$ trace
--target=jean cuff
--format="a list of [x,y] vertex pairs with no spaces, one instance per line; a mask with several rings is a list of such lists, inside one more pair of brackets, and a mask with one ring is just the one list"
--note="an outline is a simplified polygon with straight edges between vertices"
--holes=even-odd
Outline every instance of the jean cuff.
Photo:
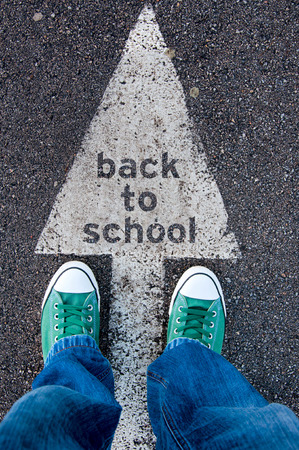
[[78,335],[68,336],[60,339],[52,345],[45,362],[45,368],[49,364],[52,358],[58,353],[69,348],[74,347],[87,347],[92,348],[98,351],[100,350],[96,343],[94,339],[90,336],[84,334]]
[[169,342],[164,351],[168,351],[182,344],[192,343],[196,343],[197,344],[205,347],[204,344],[203,344],[197,340],[183,337],[179,337]]

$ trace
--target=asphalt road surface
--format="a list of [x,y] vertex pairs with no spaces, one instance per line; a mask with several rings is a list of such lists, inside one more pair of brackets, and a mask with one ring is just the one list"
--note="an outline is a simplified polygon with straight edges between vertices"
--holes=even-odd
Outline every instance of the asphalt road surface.
[[[223,354],[270,402],[280,402],[299,412],[296,393],[298,284],[297,279],[298,261],[296,221],[297,167],[298,163],[296,118],[297,112],[296,1],[282,1],[161,0],[152,2],[157,21],[184,91],[189,116],[202,143],[209,170],[219,187],[228,217],[228,232],[233,232],[242,255],[235,260],[216,258],[164,258],[163,303],[160,319],[163,330],[159,343],[163,349],[167,324],[167,308],[176,282],[185,269],[194,264],[204,264],[216,272],[222,284],[226,300],[228,316]],[[29,390],[33,379],[43,368],[40,331],[41,301],[49,279],[61,263],[74,258],[82,260],[92,267],[99,282],[102,299],[101,349],[109,357],[112,346],[109,322],[113,284],[111,255],[36,254],[35,249],[58,194],[64,183],[110,80],[121,59],[127,39],[146,3],[142,1],[36,1],[29,4],[19,0],[3,1],[1,5],[1,224],[0,401],[1,419],[16,400]],[[136,436],[134,447],[152,448],[152,444]]]

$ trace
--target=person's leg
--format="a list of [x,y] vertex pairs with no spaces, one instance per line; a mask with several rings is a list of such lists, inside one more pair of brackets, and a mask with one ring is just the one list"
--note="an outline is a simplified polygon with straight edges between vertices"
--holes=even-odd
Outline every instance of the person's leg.
[[98,348],[99,330],[99,314],[98,310],[99,296],[97,284],[90,269],[82,263],[74,262],[62,266],[52,279],[44,299],[42,317],[42,341],[45,367],[33,382],[32,391],[15,403],[0,425],[0,448],[73,449],[86,448],[109,448],[121,413],[121,408],[114,398],[114,382],[111,367]]
[[298,446],[299,432],[298,421],[295,415],[286,407],[278,404],[269,404],[246,380],[237,370],[220,355],[224,332],[225,308],[220,284],[214,274],[204,268],[196,267],[186,272],[180,280],[172,298],[168,331],[168,344],[162,355],[148,367],[148,408],[153,430],[157,438],[157,449],[199,449],[204,448],[227,449],[235,448],[294,449]]

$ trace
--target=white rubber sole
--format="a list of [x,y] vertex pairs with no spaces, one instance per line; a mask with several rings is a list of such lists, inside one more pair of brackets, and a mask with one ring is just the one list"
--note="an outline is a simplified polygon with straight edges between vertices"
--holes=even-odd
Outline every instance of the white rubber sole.
[[43,308],[48,297],[52,289],[56,283],[59,277],[67,270],[72,268],[76,268],[82,270],[88,277],[93,286],[96,291],[98,298],[98,307],[100,311],[100,296],[97,282],[92,271],[87,265],[82,262],[78,261],[69,261],[71,262],[64,263],[56,272],[50,281],[44,296],[41,308],[43,311]]
[[219,281],[215,274],[210,270],[202,266],[193,266],[183,273],[177,284],[172,296],[170,305],[169,310],[169,314],[170,316],[172,310],[175,299],[178,293],[182,288],[187,281],[193,276],[197,274],[204,274],[210,277],[213,281],[219,293],[222,302],[225,318],[226,316],[226,309],[222,289]]

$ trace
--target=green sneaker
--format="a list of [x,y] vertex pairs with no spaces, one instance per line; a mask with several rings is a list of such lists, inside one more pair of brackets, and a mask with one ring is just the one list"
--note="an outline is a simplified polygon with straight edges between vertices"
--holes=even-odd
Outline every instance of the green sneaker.
[[182,276],[178,282],[172,297],[169,312],[169,319],[167,337],[167,344],[177,337],[183,337],[197,340],[209,348],[220,354],[222,347],[224,337],[226,312],[223,294],[220,284],[215,274],[205,267],[195,266],[187,270]]
[[42,305],[42,312],[41,327],[43,356],[45,361],[50,350],[53,344],[63,337],[83,334],[87,334],[95,339],[98,346],[99,344],[99,335],[100,319],[99,315],[100,301],[100,297],[96,280],[90,268],[82,262],[72,261],[62,265],[52,278],[45,294]]

